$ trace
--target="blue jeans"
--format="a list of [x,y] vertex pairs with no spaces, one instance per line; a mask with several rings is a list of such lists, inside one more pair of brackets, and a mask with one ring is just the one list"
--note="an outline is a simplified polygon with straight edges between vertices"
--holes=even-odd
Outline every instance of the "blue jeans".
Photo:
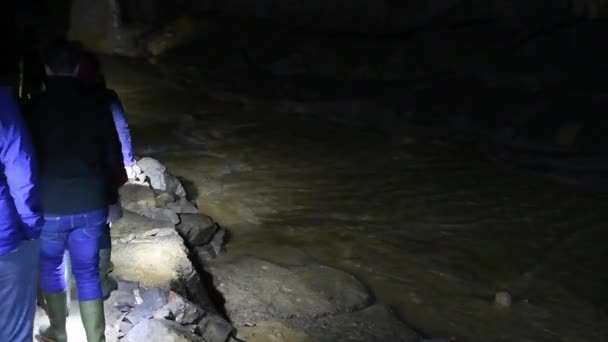
[[30,241],[24,241],[14,250],[4,255],[0,256],[0,341],[23,342],[31,342],[33,338],[32,334],[36,303],[37,281],[37,274],[39,242],[37,239]]
[[106,207],[92,212],[63,216],[45,216],[45,223],[41,232],[40,261],[41,281],[44,292],[52,294],[62,292],[67,289],[64,256],[66,248],[69,252],[72,269],[78,291],[79,301],[99,300],[103,297],[99,274],[99,253],[100,239],[106,227],[106,223],[108,212]]

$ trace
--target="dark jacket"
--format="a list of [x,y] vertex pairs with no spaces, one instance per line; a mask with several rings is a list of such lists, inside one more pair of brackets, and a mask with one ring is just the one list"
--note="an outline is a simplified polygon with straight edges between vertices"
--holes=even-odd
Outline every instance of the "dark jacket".
[[41,206],[37,185],[37,169],[29,133],[19,110],[11,88],[7,87],[0,87],[0,255],[3,255],[15,249],[25,239],[34,239],[39,237],[41,227],[43,223]]
[[118,201],[118,187],[125,182],[126,176],[122,161],[121,150],[111,113],[104,101],[100,100],[97,95],[76,79],[68,77],[56,77],[48,80],[47,91],[32,102],[29,111],[28,119],[40,167],[40,189],[45,215],[71,215],[99,209]]

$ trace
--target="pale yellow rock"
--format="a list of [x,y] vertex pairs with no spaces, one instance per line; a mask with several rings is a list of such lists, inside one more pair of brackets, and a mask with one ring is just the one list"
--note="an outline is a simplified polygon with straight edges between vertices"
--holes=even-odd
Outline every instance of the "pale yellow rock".
[[173,236],[168,237],[134,240],[126,244],[122,243],[113,243],[112,259],[115,267],[114,274],[117,278],[130,281],[137,281],[143,286],[148,288],[155,287],[166,289],[170,289],[175,283],[181,279],[187,279],[193,272],[193,268],[188,258],[187,250],[177,232]]

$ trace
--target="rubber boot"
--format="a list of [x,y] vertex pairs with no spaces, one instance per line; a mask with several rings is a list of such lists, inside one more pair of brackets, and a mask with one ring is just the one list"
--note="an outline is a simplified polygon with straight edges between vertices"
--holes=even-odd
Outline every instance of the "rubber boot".
[[113,279],[110,275],[112,272],[114,267],[111,261],[111,249],[100,249],[99,256],[100,254],[100,261],[99,266],[100,274],[100,278],[103,294],[103,299],[107,300],[113,291],[117,289],[118,285],[115,279]]
[[104,306],[102,300],[94,300],[92,301],[83,301],[79,302],[81,317],[85,330],[87,338],[87,342],[105,342],[105,325]]
[[37,341],[46,342],[67,342],[66,321],[67,317],[66,302],[66,292],[62,292],[55,294],[44,294],[44,297],[46,305],[46,310],[50,324],[49,326],[41,327],[39,334],[35,337]]

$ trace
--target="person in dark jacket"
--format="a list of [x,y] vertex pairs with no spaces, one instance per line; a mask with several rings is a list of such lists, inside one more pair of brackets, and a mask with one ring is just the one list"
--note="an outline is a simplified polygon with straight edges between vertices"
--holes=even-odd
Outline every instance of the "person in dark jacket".
[[12,65],[16,66],[16,60],[0,61],[0,299],[0,341],[23,342],[31,342],[36,302],[36,270],[38,266],[39,237],[43,220],[37,182],[37,168],[30,136],[17,104],[12,69]]
[[[129,180],[135,180],[143,175],[142,171],[137,165],[134,154],[129,126],[124,108],[117,93],[106,86],[105,78],[102,71],[101,63],[95,54],[83,48],[83,53],[78,76],[92,91],[97,93],[101,101],[105,102],[112,115],[113,120],[121,146],[123,163],[127,176]],[[107,229],[105,230],[100,242],[100,274],[104,298],[108,298],[113,290],[117,289],[117,283],[110,275],[113,270],[113,265],[111,261],[111,245],[110,226],[112,222],[120,218],[122,213],[120,203],[109,203],[112,214]]]
[[80,52],[76,46],[68,42],[58,42],[47,52],[45,68],[48,75],[45,93],[33,101],[30,110],[30,128],[40,167],[40,193],[45,212],[45,221],[41,235],[40,270],[41,280],[50,326],[41,329],[38,340],[60,342],[67,340],[66,327],[66,287],[64,255],[68,249],[78,292],[81,316],[89,342],[105,341],[105,323],[103,305],[103,295],[99,274],[99,242],[108,221],[108,203],[116,203],[118,199],[118,187],[126,179],[118,139],[111,115],[103,102],[77,79]]

